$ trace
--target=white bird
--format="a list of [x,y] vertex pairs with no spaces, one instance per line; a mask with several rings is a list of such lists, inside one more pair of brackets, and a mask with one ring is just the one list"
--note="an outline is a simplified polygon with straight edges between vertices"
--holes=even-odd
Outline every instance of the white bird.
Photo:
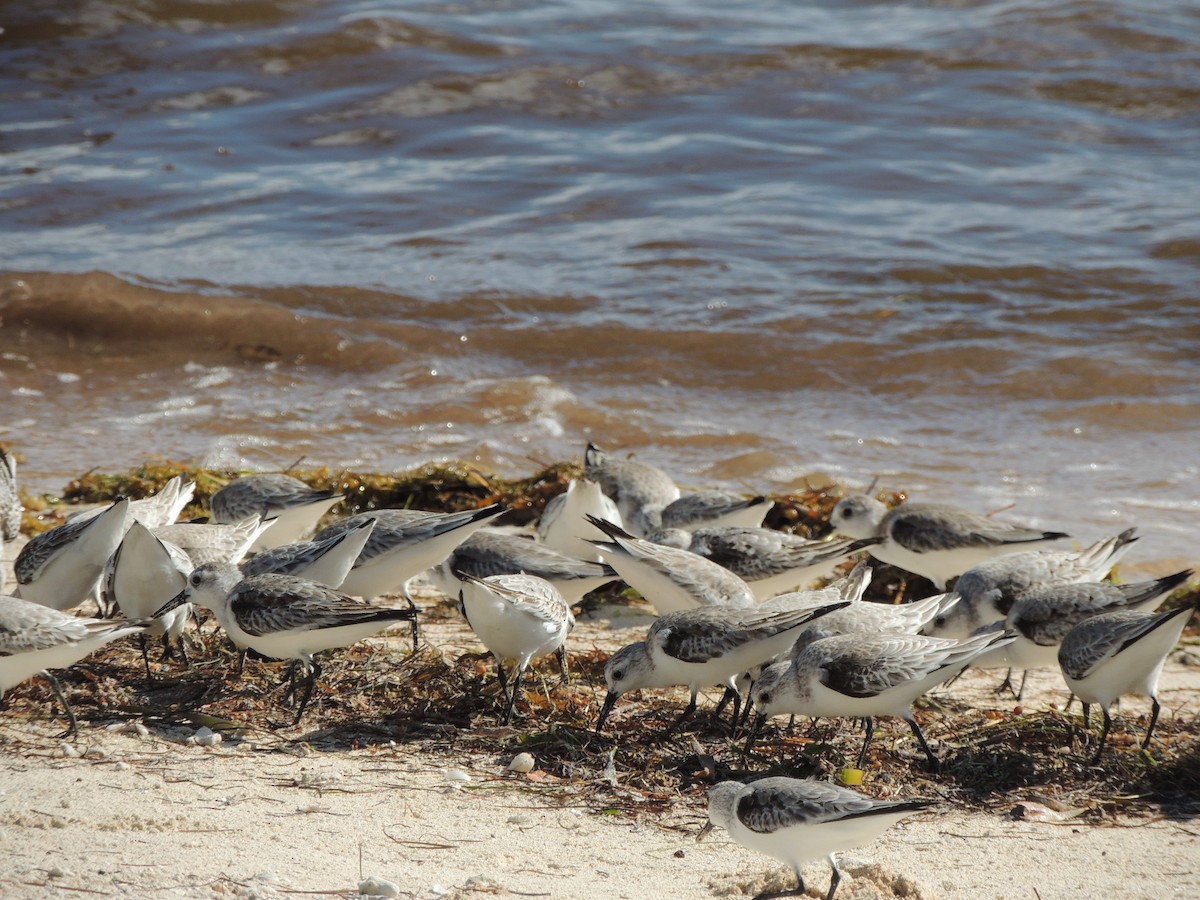
[[981,563],[963,573],[954,584],[954,589],[962,599],[942,616],[937,617],[927,631],[930,635],[949,638],[963,638],[980,627],[1005,618],[1018,597],[1034,589],[1060,584],[1101,581],[1137,539],[1131,528],[1114,537],[1099,541],[1079,551],[1047,549],[1010,553]]
[[585,477],[600,484],[604,492],[617,504],[621,517],[622,525],[635,535],[644,536],[662,526],[661,513],[666,506],[680,497],[680,491],[670,476],[661,469],[637,461],[614,459],[593,443],[589,443],[585,455]]
[[766,777],[747,784],[728,780],[715,785],[708,793],[708,823],[701,833],[701,837],[715,826],[724,827],[734,841],[746,848],[773,857],[791,867],[799,883],[795,890],[760,893],[754,900],[806,895],[806,890],[801,867],[807,862],[827,856],[832,870],[831,884],[825,900],[832,900],[842,878],[834,854],[872,841],[902,819],[932,806],[932,801],[877,801],[845,788],[822,782],[784,777]]
[[[178,547],[163,540],[139,522],[135,521],[106,565],[103,580],[102,596],[106,608],[116,607],[130,619],[149,617],[184,588],[195,565],[188,554]],[[138,635],[147,678],[152,678],[147,649],[146,634],[162,636],[165,659],[173,653],[172,641],[177,642],[184,665],[189,664],[182,635],[192,608],[186,604],[172,610],[160,618],[150,619],[149,626]]]
[[[174,523],[182,511],[192,499],[195,489],[194,482],[184,482],[183,476],[177,475],[168,480],[158,492],[148,497],[130,502],[127,524],[137,520],[147,527],[153,529]],[[103,513],[104,506],[77,512],[68,517],[67,522],[71,523],[90,520]]]
[[565,492],[557,495],[548,502],[538,525],[538,535],[544,545],[562,554],[590,561],[599,561],[599,555],[588,539],[594,536],[594,530],[586,520],[589,515],[621,524],[619,512],[616,505],[602,490],[599,483],[585,479],[573,479]]
[[22,509],[17,482],[17,462],[15,456],[0,446],[0,547],[4,541],[15,541],[20,533]]
[[382,509],[365,512],[334,522],[318,533],[315,540],[323,540],[359,526],[364,520],[373,519],[376,524],[361,554],[340,587],[345,593],[370,598],[398,590],[407,594],[406,586],[409,581],[444,560],[466,539],[506,511],[498,503],[481,509],[444,513],[399,509]]
[[0,696],[16,685],[39,673],[50,682],[66,713],[70,726],[64,736],[78,732],[77,720],[57,680],[48,670],[68,667],[109,643],[127,634],[139,632],[149,624],[147,620],[101,620],[77,617],[43,605],[12,597],[0,596]]
[[662,614],[703,606],[749,607],[755,603],[754,593],[747,583],[724,567],[686,550],[660,545],[632,535],[609,521],[591,518],[589,522],[609,537],[609,541],[593,541],[606,561],[619,575]]
[[[510,723],[523,676],[531,660],[552,653],[557,654],[563,677],[567,678],[566,639],[576,622],[565,599],[553,585],[541,578],[523,574],[502,574],[480,579],[465,574],[459,597],[460,611],[482,643],[495,656],[501,688],[509,697],[503,724]],[[507,684],[504,668],[505,660],[515,660],[516,672],[511,685]]]
[[702,527],[761,527],[766,516],[774,505],[774,501],[761,496],[746,498],[733,492],[710,490],[681,495],[662,509],[660,520],[662,529],[678,529],[689,531]]
[[893,716],[906,721],[935,771],[940,766],[910,709],[917,698],[933,688],[951,679],[983,652],[1012,642],[1013,636],[1002,633],[991,633],[956,641],[911,634],[875,634],[855,633],[827,637],[811,643],[790,660],[776,663],[764,670],[750,692],[757,711],[754,729],[745,747],[747,755],[767,718],[780,714],[865,719],[866,733],[856,767],[862,768],[874,731],[874,716]]
[[[632,690],[683,685],[689,688],[690,700],[676,727],[695,711],[699,689],[722,684],[733,690],[733,679],[784,651],[807,624],[846,605],[843,601],[814,609],[778,612],[722,607],[699,607],[662,615],[651,626],[644,641],[625,646],[612,655],[606,664],[605,675],[608,690],[596,727],[599,734],[610,712],[623,694]],[[738,718],[735,702],[734,722]]]
[[650,539],[655,542],[688,550],[728,569],[745,581],[759,600],[764,600],[785,592],[805,587],[817,578],[828,577],[842,561],[853,554],[881,542],[881,537],[816,541],[773,529],[737,526],[699,528],[690,533],[681,529],[664,529],[652,534]]
[[340,587],[361,554],[376,525],[375,518],[366,518],[346,530],[338,531],[321,540],[299,541],[270,549],[240,563],[239,567],[244,576],[263,574],[281,574],[304,578],[336,589]]
[[533,540],[521,536],[489,531],[480,531],[463,542],[441,563],[427,573],[430,580],[448,596],[456,596],[461,588],[462,575],[484,578],[494,575],[522,573],[539,577],[551,583],[569,603],[577,603],[590,591],[616,579],[616,572],[609,565],[563,555]]
[[273,526],[270,521],[264,521],[256,514],[240,522],[229,524],[203,523],[177,523],[153,529],[155,535],[161,539],[176,546],[185,552],[195,566],[218,562],[235,564],[242,560],[264,532]]
[[1133,693],[1148,696],[1152,702],[1152,709],[1142,749],[1148,749],[1161,708],[1157,695],[1158,681],[1167,655],[1178,642],[1196,606],[1188,605],[1160,613],[1132,611],[1122,611],[1102,614],[1083,621],[1069,631],[1058,651],[1058,660],[1068,687],[1082,702],[1085,728],[1089,723],[1091,703],[1099,704],[1103,714],[1104,726],[1092,764],[1098,764],[1112,725],[1109,707],[1123,695]]
[[930,579],[939,591],[944,591],[948,580],[990,558],[1019,550],[1034,549],[1040,544],[1068,537],[1066,533],[1041,531],[996,521],[952,505],[908,502],[889,510],[879,500],[863,495],[852,495],[840,501],[832,512],[831,525],[840,533],[856,538],[883,537],[884,541],[868,550],[876,559]]
[[243,578],[239,569],[231,564],[210,564],[197,567],[189,577],[187,587],[154,614],[158,617],[187,602],[211,610],[234,643],[271,659],[298,660],[308,672],[293,727],[300,722],[322,669],[313,656],[320,651],[347,646],[378,633],[399,620],[414,621],[416,609],[376,608],[318,583],[285,575],[259,575]]
[[125,533],[128,520],[130,501],[123,497],[100,511],[98,515],[65,523],[34,537],[23,547],[14,563],[18,583],[17,596],[61,611],[82,604],[94,591],[108,559],[116,549]]
[[1150,611],[1156,608],[1168,594],[1188,581],[1193,570],[1185,570],[1156,580],[1128,584],[1116,584],[1104,582],[1054,585],[1028,592],[1015,602],[1004,622],[1004,629],[1017,635],[1015,641],[1004,649],[1002,654],[992,654],[978,663],[984,667],[1005,664],[1018,669],[1030,669],[1056,666],[1059,647],[1069,631],[1083,621],[1099,614],[1124,610]]
[[251,549],[258,551],[303,539],[312,534],[321,518],[344,497],[338,492],[318,490],[291,476],[284,474],[260,474],[241,477],[230,482],[215,493],[209,502],[213,521],[219,524],[234,524],[255,515],[272,524],[257,539]]

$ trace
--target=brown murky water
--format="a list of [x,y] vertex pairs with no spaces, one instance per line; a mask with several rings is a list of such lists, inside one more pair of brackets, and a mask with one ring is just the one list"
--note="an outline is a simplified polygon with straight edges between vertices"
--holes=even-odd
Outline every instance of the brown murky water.
[[1180,2],[755,3],[626,3],[84,2],[7,7],[0,42],[0,433],[26,456],[25,479],[48,491],[86,468],[122,468],[154,456],[270,468],[307,461],[385,470],[431,459],[468,458],[510,473],[579,453],[588,438],[665,466],[686,484],[780,489],[815,471],[861,483],[880,473],[886,485],[984,510],[1015,504],[1011,514],[1090,538],[1135,523],[1147,534],[1142,556],[1197,556],[1200,305],[1200,7]]

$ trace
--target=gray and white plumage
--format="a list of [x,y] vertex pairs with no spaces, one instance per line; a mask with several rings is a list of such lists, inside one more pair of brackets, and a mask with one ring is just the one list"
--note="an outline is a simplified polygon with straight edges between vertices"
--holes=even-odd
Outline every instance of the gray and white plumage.
[[211,563],[231,563],[236,564],[242,560],[265,530],[271,527],[270,521],[262,521],[256,514],[242,521],[230,524],[204,523],[178,523],[154,529],[154,534],[161,539],[183,550],[195,566]]
[[[576,622],[564,596],[548,581],[528,574],[499,574],[480,579],[469,575],[464,576],[459,598],[460,611],[482,643],[495,656],[501,684],[510,695],[504,720],[506,724],[510,721],[525,670],[533,659],[552,653],[559,653],[565,667],[565,641]],[[516,672],[511,687],[505,684],[504,665],[509,659],[515,662]]]
[[369,598],[406,588],[409,581],[444,560],[465,540],[506,511],[498,503],[484,508],[446,513],[401,509],[372,510],[333,522],[317,534],[316,539],[320,541],[360,526],[366,520],[373,519],[376,524],[355,564],[340,587],[346,593]]
[[812,609],[776,612],[754,608],[702,607],[673,612],[660,616],[649,629],[644,640],[621,648],[606,663],[605,674],[608,691],[597,725],[597,733],[620,696],[631,690],[686,685],[692,693],[687,712],[694,709],[699,689],[716,685],[731,685],[737,676],[762,664],[786,650],[801,629],[813,621],[847,604],[843,602]]
[[733,492],[710,490],[684,494],[663,508],[660,516],[661,528],[691,530],[702,527],[760,527],[768,512],[774,506],[774,502],[762,496],[747,498]]
[[[185,482],[182,476],[178,475],[168,480],[159,491],[150,496],[130,502],[127,524],[137,520],[147,527],[153,529],[174,523],[192,498],[195,490],[195,482]],[[73,513],[68,519],[68,523],[89,520],[103,513],[104,506]]]
[[32,538],[22,549],[13,565],[18,583],[17,593],[21,598],[60,610],[69,609],[84,602],[96,588],[108,559],[116,549],[125,533],[129,514],[130,500],[122,498],[99,511],[97,515],[67,522]]
[[109,643],[125,635],[139,632],[149,624],[146,620],[101,620],[77,617],[43,605],[12,597],[0,596],[0,696],[16,685],[39,673],[43,673],[51,682],[71,722],[70,733],[78,729],[75,717],[57,682],[48,670],[69,667]]
[[680,491],[670,476],[659,468],[636,461],[617,459],[606,453],[593,443],[589,443],[585,453],[585,477],[600,484],[603,490],[617,505],[621,515],[622,525],[632,533],[643,537],[662,526],[661,510],[680,497]]
[[1149,746],[1161,708],[1157,695],[1158,682],[1167,655],[1178,642],[1194,611],[1194,605],[1187,605],[1169,611],[1155,612],[1126,610],[1097,615],[1083,621],[1068,632],[1058,651],[1058,661],[1068,688],[1083,704],[1085,726],[1088,722],[1091,703],[1099,704],[1103,713],[1104,725],[1093,763],[1099,762],[1112,723],[1109,707],[1125,694],[1134,693],[1149,697],[1152,702],[1152,710],[1142,749]]
[[[140,523],[135,521],[106,565],[102,585],[102,595],[106,607],[116,606],[128,618],[150,617],[183,589],[194,567],[191,557],[180,548],[166,541]],[[159,619],[151,619],[145,634],[162,635],[169,641],[180,639],[191,609],[187,605],[176,608]]]
[[879,500],[863,495],[852,495],[839,502],[831,515],[831,523],[835,530],[850,537],[864,538],[878,536],[885,539],[868,550],[875,558],[927,578],[943,591],[948,580],[990,558],[1019,550],[1034,549],[1037,545],[1067,537],[1065,533],[1044,531],[996,521],[953,505],[907,502],[889,510]]
[[790,654],[793,658],[814,641],[830,636],[860,633],[887,633],[918,634],[935,617],[944,613],[959,601],[958,595],[952,592],[932,596],[916,602],[898,605],[872,602],[855,602],[825,617],[802,632],[792,646]]
[[361,554],[376,524],[375,518],[367,518],[347,529],[340,530],[321,540],[299,541],[273,548],[241,562],[239,566],[244,576],[263,574],[282,574],[300,577],[334,588],[339,588]]
[[1007,664],[1015,668],[1030,669],[1057,665],[1058,648],[1068,633],[1081,622],[1099,614],[1124,610],[1150,611],[1156,608],[1168,594],[1188,581],[1192,574],[1190,569],[1159,579],[1128,584],[1115,584],[1103,582],[1054,585],[1028,592],[1016,601],[1005,620],[1005,628],[1016,635],[1015,642],[1006,648],[1002,657],[996,655],[986,662],[991,665]]
[[15,541],[20,533],[22,510],[17,480],[17,462],[14,455],[0,446],[0,538],[4,541]]
[[873,733],[873,717],[882,715],[900,718],[908,723],[934,769],[938,764],[910,709],[917,698],[933,688],[950,680],[981,654],[1013,642],[1013,636],[1000,632],[980,635],[959,641],[909,634],[870,634],[856,633],[833,636],[814,641],[789,660],[773,664],[764,670],[750,693],[758,712],[755,734],[769,716],[785,714],[838,718],[864,718],[867,722],[867,733],[858,760],[861,768]]
[[[699,528],[692,532],[685,543],[668,544],[682,547],[732,571],[746,582],[760,601],[784,592],[803,588],[816,579],[831,575],[839,563],[855,553],[879,543],[882,538],[844,539],[816,541],[773,529],[737,526]],[[650,537],[658,542],[660,532]],[[677,531],[676,535],[687,535],[682,531]]]
[[323,650],[344,647],[382,631],[399,620],[413,621],[417,612],[411,607],[398,609],[372,606],[324,585],[291,576],[270,574],[245,577],[233,564],[209,564],[195,568],[183,590],[155,614],[161,615],[186,602],[211,610],[234,644],[272,659],[298,660],[309,673],[293,725],[299,724],[321,670],[314,656]]
[[747,583],[724,567],[689,551],[662,545],[634,536],[613,523],[591,518],[592,524],[609,537],[608,541],[594,541],[606,562],[662,614],[702,606],[752,606],[755,602],[754,592]]
[[927,631],[930,635],[953,638],[965,637],[980,627],[1005,618],[1017,598],[1032,590],[1057,584],[1101,581],[1137,539],[1132,528],[1116,536],[1099,541],[1079,551],[1047,549],[1010,553],[981,563],[963,573],[953,586],[962,599],[944,615],[936,618]]
[[574,479],[569,483],[566,491],[557,495],[548,502],[538,524],[538,536],[544,545],[562,554],[590,561],[600,561],[598,552],[588,539],[594,536],[594,530],[587,520],[587,516],[595,516],[621,524],[619,511],[616,505],[603,491],[598,483],[587,479]]
[[834,853],[872,841],[897,822],[932,805],[931,801],[876,801],[851,790],[823,782],[785,777],[767,777],[747,783],[728,781],[715,785],[708,793],[709,829],[714,826],[723,827],[735,842],[749,849],[766,854],[789,865],[798,879],[798,889],[791,891],[760,895],[760,898],[804,895],[803,863],[826,857],[832,869],[831,885],[825,900],[832,900],[841,878]]
[[339,492],[318,490],[291,476],[284,474],[257,474],[238,478],[224,486],[211,497],[210,506],[213,521],[220,524],[234,524],[256,515],[272,524],[254,542],[252,550],[262,550],[303,539],[311,535],[320,520],[343,497]]
[[429,577],[446,595],[457,596],[461,585],[460,573],[477,578],[486,578],[493,575],[522,573],[542,578],[550,583],[571,603],[576,603],[588,592],[616,579],[616,572],[606,564],[563,555],[533,540],[521,536],[484,530],[476,533],[462,543],[441,563],[429,572]]

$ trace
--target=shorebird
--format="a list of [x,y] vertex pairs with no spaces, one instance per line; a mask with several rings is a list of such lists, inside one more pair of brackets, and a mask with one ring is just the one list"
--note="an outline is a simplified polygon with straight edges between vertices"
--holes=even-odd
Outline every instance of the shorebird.
[[630,460],[614,459],[593,443],[589,443],[585,453],[585,477],[600,484],[604,492],[617,504],[621,517],[622,525],[635,535],[644,536],[662,526],[661,513],[666,506],[680,497],[680,491],[669,474],[654,466]]
[[339,492],[317,490],[287,474],[260,474],[240,477],[224,486],[211,497],[210,506],[213,521],[220,524],[234,524],[255,515],[272,524],[257,539],[251,549],[262,550],[299,540],[311,534],[319,521],[343,497]]
[[15,541],[20,533],[22,509],[17,482],[17,462],[14,455],[0,447],[0,538],[4,541]]
[[945,590],[947,581],[986,560],[1007,553],[1035,548],[1039,544],[1069,537],[1065,533],[1026,528],[996,521],[952,505],[908,502],[889,510],[880,501],[865,495],[852,495],[839,502],[832,513],[831,524],[838,533],[857,538],[882,537],[883,541],[867,551],[877,559],[927,578],[941,591]]
[[263,521],[255,514],[240,522],[229,524],[201,523],[179,523],[153,529],[156,536],[184,551],[194,566],[222,562],[235,564],[242,560],[263,533],[273,525],[270,521]]
[[621,524],[619,512],[616,505],[602,490],[599,483],[585,479],[573,479],[564,493],[557,495],[548,502],[538,525],[538,535],[545,546],[562,554],[590,561],[600,561],[600,556],[589,540],[594,534],[594,530],[586,520],[587,516],[591,515]]
[[1058,651],[1058,660],[1068,687],[1082,701],[1084,726],[1090,725],[1090,704],[1099,704],[1103,714],[1103,729],[1092,765],[1099,763],[1112,723],[1109,707],[1125,694],[1135,693],[1150,697],[1152,709],[1142,749],[1148,749],[1161,708],[1157,695],[1158,680],[1167,655],[1178,642],[1196,607],[1191,604],[1161,613],[1131,611],[1122,611],[1102,614],[1083,621],[1069,631]]
[[273,548],[240,563],[239,567],[244,576],[264,574],[281,574],[304,578],[335,589],[340,587],[362,552],[376,525],[375,518],[366,518],[344,530],[338,531],[321,540],[300,541]]
[[[508,699],[504,720],[505,725],[510,723],[524,673],[531,660],[552,653],[557,655],[564,679],[568,678],[565,639],[576,623],[566,601],[558,590],[546,580],[526,574],[505,574],[479,578],[464,573],[459,598],[460,611],[482,643],[495,656],[500,684]],[[511,685],[507,684],[504,667],[505,660],[515,660],[516,672]]]
[[793,890],[759,893],[754,900],[806,895],[802,864],[826,856],[832,869],[831,884],[825,900],[832,900],[842,877],[834,853],[872,841],[897,822],[932,805],[932,800],[876,801],[845,788],[822,782],[784,777],[766,777],[747,784],[728,780],[715,785],[708,793],[708,823],[702,831],[700,838],[715,826],[724,827],[732,839],[742,846],[780,860],[791,867],[798,881],[798,887]]
[[66,610],[83,603],[95,590],[107,561],[119,544],[126,530],[130,504],[129,499],[121,498],[91,517],[68,522],[34,537],[23,547],[14,563],[18,583],[17,597],[59,610]]
[[608,541],[593,541],[608,564],[662,614],[703,606],[749,607],[755,603],[754,593],[746,582],[727,569],[690,551],[662,545],[634,536],[613,523],[589,517],[589,522],[609,537]]
[[690,531],[702,527],[760,527],[775,502],[762,496],[747,498],[732,492],[711,490],[684,494],[663,508],[660,516],[661,528]]
[[481,530],[463,542],[442,562],[428,573],[430,580],[447,595],[453,597],[459,593],[463,574],[482,579],[493,575],[522,573],[539,577],[549,582],[572,604],[579,602],[586,593],[617,578],[616,572],[606,564],[579,559],[558,553],[533,540],[521,536]]
[[881,542],[879,537],[817,541],[773,529],[737,526],[699,528],[690,533],[681,529],[662,529],[649,537],[656,543],[688,550],[730,570],[748,584],[757,599],[762,600],[806,586],[816,579],[831,575],[839,563],[860,550],[867,549]]
[[851,717],[865,719],[865,737],[856,765],[862,768],[874,731],[874,717],[882,715],[900,718],[907,722],[934,770],[940,766],[911,711],[912,704],[924,693],[954,677],[982,653],[1013,642],[1011,634],[991,633],[956,641],[911,634],[873,634],[855,633],[827,637],[811,643],[790,660],[776,663],[764,670],[750,692],[758,713],[744,752],[748,755],[765,721],[773,715],[786,714],[839,718]]
[[416,616],[415,608],[376,608],[325,586],[288,575],[257,575],[244,578],[236,566],[229,564],[209,564],[195,568],[183,590],[154,614],[157,618],[188,602],[211,610],[236,646],[250,649],[267,658],[299,661],[307,673],[293,727],[300,722],[322,670],[314,655],[324,650],[345,647],[378,633],[398,621],[413,621]]
[[[106,565],[103,580],[102,595],[106,608],[117,608],[130,619],[153,616],[160,607],[184,588],[194,567],[192,560],[182,549],[165,541],[139,522],[135,521]],[[161,636],[164,650],[163,659],[173,654],[172,640],[178,642],[180,656],[186,667],[188,661],[182,635],[192,608],[185,604],[158,618],[150,619],[147,628],[139,633],[139,641],[147,678],[152,678],[147,649],[147,634]]]
[[980,627],[1005,618],[1018,597],[1032,590],[1058,584],[1101,581],[1137,539],[1132,528],[1114,537],[1099,541],[1079,551],[1046,549],[1011,553],[985,561],[964,572],[953,585],[961,600],[942,616],[936,618],[927,630],[930,635],[949,638],[963,638]]
[[[137,520],[147,527],[153,529],[172,524],[191,500],[195,490],[195,482],[185,482],[182,476],[178,475],[168,480],[158,492],[148,497],[130,502],[127,524]],[[105,511],[104,506],[72,513],[67,519],[68,523],[91,520]]]
[[78,731],[78,722],[57,680],[48,670],[68,667],[109,643],[127,634],[139,632],[150,624],[147,620],[101,620],[77,617],[43,605],[12,597],[0,596],[0,696],[16,685],[39,673],[49,681],[63,707],[70,724],[63,737],[74,734]]
[[[685,685],[691,690],[688,706],[673,727],[685,721],[696,709],[698,691],[705,687],[723,685],[734,691],[733,679],[785,651],[801,630],[813,620],[848,605],[843,601],[814,609],[778,612],[722,607],[700,607],[661,615],[650,628],[644,641],[625,646],[612,655],[604,668],[608,690],[596,727],[598,735],[620,696],[631,690]],[[738,701],[734,702],[734,723],[738,718]]]
[[374,520],[376,524],[363,550],[340,587],[345,593],[370,598],[398,590],[407,597],[407,582],[444,560],[466,539],[505,511],[501,505],[494,504],[480,509],[443,513],[401,509],[384,509],[369,511],[336,521],[318,533],[315,540],[320,541],[359,527],[364,521]]

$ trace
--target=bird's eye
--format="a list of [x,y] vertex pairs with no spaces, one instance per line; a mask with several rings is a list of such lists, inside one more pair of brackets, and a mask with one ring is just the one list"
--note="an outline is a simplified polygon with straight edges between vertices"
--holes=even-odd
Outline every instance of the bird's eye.
[[843,508],[842,514],[844,518],[849,518],[853,516],[853,510],[849,508]]
[[761,703],[769,703],[771,698],[770,692],[764,692],[759,694],[758,701]]
[[937,616],[934,621],[934,627],[939,628],[944,626],[946,622],[946,616]]
[[193,572],[189,578],[189,582],[192,587],[199,587],[201,583],[202,579],[201,573],[197,572]]
[[624,675],[624,670],[615,670],[613,673],[614,680],[619,680],[623,679]]

